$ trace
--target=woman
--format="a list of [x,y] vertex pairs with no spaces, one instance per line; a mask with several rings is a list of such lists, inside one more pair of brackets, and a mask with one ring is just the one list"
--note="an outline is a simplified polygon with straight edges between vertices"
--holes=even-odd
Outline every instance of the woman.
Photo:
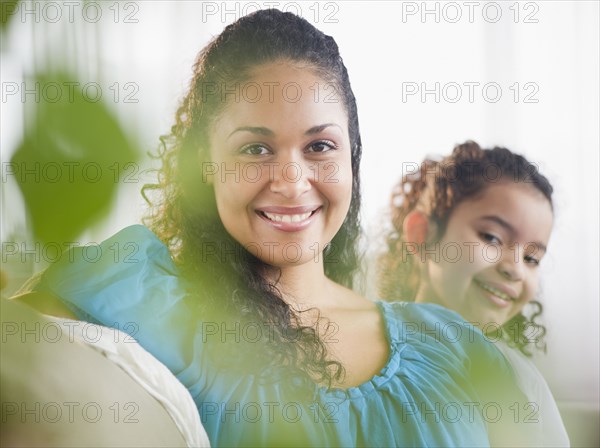
[[508,413],[510,404],[524,399],[514,386],[512,372],[499,353],[476,330],[452,340],[427,328],[455,324],[459,316],[434,305],[372,303],[350,290],[358,262],[355,245],[359,232],[359,167],[361,148],[356,103],[336,42],[296,15],[267,9],[245,17],[230,25],[198,55],[189,92],[179,109],[170,136],[164,139],[158,186],[159,202],[148,222],[154,233],[141,225],[127,228],[99,246],[93,263],[84,249],[75,249],[45,273],[36,290],[60,299],[77,317],[121,328],[134,322],[134,337],[176,375],[194,397],[212,445],[448,445],[526,444],[526,434]]

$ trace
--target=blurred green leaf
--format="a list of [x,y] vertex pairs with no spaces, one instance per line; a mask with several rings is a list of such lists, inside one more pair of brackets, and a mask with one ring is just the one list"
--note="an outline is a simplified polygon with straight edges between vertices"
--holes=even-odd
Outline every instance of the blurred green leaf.
[[18,9],[17,5],[19,2],[19,0],[0,0],[0,30],[3,31],[7,29],[9,23],[14,17],[18,15]]
[[[96,95],[93,90],[82,91],[81,87],[67,88],[74,79],[64,74],[44,74],[36,77],[34,81],[40,90],[47,88],[45,95],[40,95],[39,102],[34,103],[32,118],[26,126],[26,137],[11,159],[11,166],[31,217],[35,239],[45,242],[71,242],[87,228],[100,220],[108,213],[114,194],[119,186],[121,172],[125,169],[130,174],[136,170],[139,152],[129,140],[117,120],[101,100],[95,101]],[[51,102],[56,96],[57,86],[61,86],[62,93],[56,102]]]

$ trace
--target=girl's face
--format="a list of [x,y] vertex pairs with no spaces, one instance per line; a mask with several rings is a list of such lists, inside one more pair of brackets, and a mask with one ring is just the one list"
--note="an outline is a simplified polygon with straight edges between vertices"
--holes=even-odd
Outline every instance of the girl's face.
[[321,261],[323,247],[332,240],[344,221],[351,201],[352,187],[351,150],[348,131],[348,119],[344,106],[331,85],[318,77],[308,68],[284,62],[276,62],[257,67],[248,81],[235,86],[229,86],[226,95],[227,105],[212,127],[210,134],[210,150],[212,163],[202,168],[207,180],[214,183],[218,212],[227,231],[245,248],[266,263],[278,267]]
[[480,196],[461,202],[452,212],[444,235],[435,252],[430,255],[424,265],[423,278],[427,285],[426,292],[432,298],[424,300],[436,302],[459,313],[467,320],[481,327],[490,324],[502,325],[518,313],[535,295],[539,287],[538,266],[545,253],[553,223],[553,213],[549,202],[535,187],[525,184],[505,181],[489,186]]

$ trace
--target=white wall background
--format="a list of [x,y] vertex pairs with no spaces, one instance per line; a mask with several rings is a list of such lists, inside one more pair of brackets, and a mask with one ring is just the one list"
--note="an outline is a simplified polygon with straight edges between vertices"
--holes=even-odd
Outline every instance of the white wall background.
[[[278,2],[279,8],[300,13],[338,41],[358,100],[364,151],[362,170],[364,200],[363,223],[372,240],[383,223],[389,194],[407,162],[419,163],[426,154],[447,154],[456,143],[472,138],[484,146],[503,145],[534,160],[555,185],[556,223],[548,255],[543,264],[543,286],[549,353],[537,360],[559,400],[598,403],[599,399],[599,182],[599,5],[597,1],[470,2],[352,2]],[[65,51],[83,80],[97,81],[106,89],[115,82],[138,84],[137,103],[109,102],[144,150],[155,150],[159,135],[167,132],[172,123],[175,108],[191,76],[191,66],[197,52],[227,24],[258,6],[269,7],[269,2],[241,2],[151,1],[98,3],[103,17],[91,24],[93,9],[84,14],[81,2],[75,2],[72,24],[64,2],[53,2],[61,8],[61,19],[44,2],[26,2],[26,8],[37,12],[23,15],[23,4],[2,43],[1,83],[20,82],[32,71],[34,50],[38,68]],[[104,223],[83,236],[82,241],[99,241],[128,224],[139,222],[144,204],[138,192],[144,180],[143,175],[138,183],[122,185],[113,212]],[[2,181],[2,242],[27,238],[27,221],[19,191],[10,175]],[[9,161],[23,134],[24,108],[19,96],[2,97],[0,147],[2,164]],[[402,95],[412,83],[432,89],[439,83],[441,96]],[[493,103],[496,92],[491,83],[485,95],[481,87],[491,82],[501,87],[501,96]],[[457,92],[452,83],[462,86],[462,98],[454,102]],[[467,83],[478,83],[470,99]],[[519,98],[515,101],[515,83],[519,83]],[[126,15],[137,23],[125,23]],[[20,278],[16,270],[12,282]],[[115,9],[120,13],[115,24]]]

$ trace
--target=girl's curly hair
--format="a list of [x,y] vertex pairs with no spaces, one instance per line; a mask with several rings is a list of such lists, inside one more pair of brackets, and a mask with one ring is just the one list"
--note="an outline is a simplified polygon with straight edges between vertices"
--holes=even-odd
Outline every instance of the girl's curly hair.
[[[463,201],[479,194],[489,185],[500,180],[510,180],[527,183],[541,192],[551,205],[553,189],[548,179],[538,172],[537,167],[522,156],[501,147],[483,149],[474,141],[468,141],[455,147],[451,155],[438,161],[428,158],[422,162],[419,171],[404,176],[394,189],[391,198],[392,228],[386,236],[387,252],[380,256],[378,261],[379,291],[381,297],[414,300],[418,290],[420,281],[419,268],[403,239],[403,224],[407,215],[417,208],[426,215],[438,231],[433,240],[438,241],[444,234],[450,217],[455,207]],[[531,306],[535,308],[529,317],[520,312],[501,327],[489,333],[490,337],[501,337],[530,357],[528,347],[532,342],[537,348],[546,349],[542,338],[546,333],[546,328],[535,320],[542,314],[542,305],[537,301],[530,301]],[[534,338],[530,338],[530,333],[534,333]]]
[[[236,358],[247,351],[243,367],[253,362],[260,371],[267,371],[266,367],[277,365],[291,370],[296,377],[330,385],[342,378],[344,371],[341,363],[329,359],[326,348],[316,328],[300,325],[299,314],[284,301],[280,292],[263,274],[274,269],[251,254],[226,232],[217,210],[213,185],[202,178],[201,168],[210,162],[209,130],[211,125],[224,109],[232,87],[249,79],[254,68],[266,63],[283,60],[301,64],[335,87],[347,113],[351,148],[353,182],[350,209],[340,229],[323,253],[325,272],[330,279],[352,288],[353,277],[360,264],[356,246],[360,231],[359,219],[360,195],[359,167],[362,149],[356,103],[346,68],[333,38],[322,33],[307,21],[290,13],[271,9],[258,11],[242,18],[230,25],[201,51],[193,67],[193,76],[188,92],[176,113],[176,120],[170,134],[162,137],[158,157],[162,161],[157,184],[145,185],[143,195],[153,207],[145,222],[169,248],[184,277],[189,284],[189,300],[200,313],[201,320],[262,323],[269,326],[266,344],[251,344],[252,350],[235,349]],[[214,348],[215,358],[225,359],[221,347]]]

